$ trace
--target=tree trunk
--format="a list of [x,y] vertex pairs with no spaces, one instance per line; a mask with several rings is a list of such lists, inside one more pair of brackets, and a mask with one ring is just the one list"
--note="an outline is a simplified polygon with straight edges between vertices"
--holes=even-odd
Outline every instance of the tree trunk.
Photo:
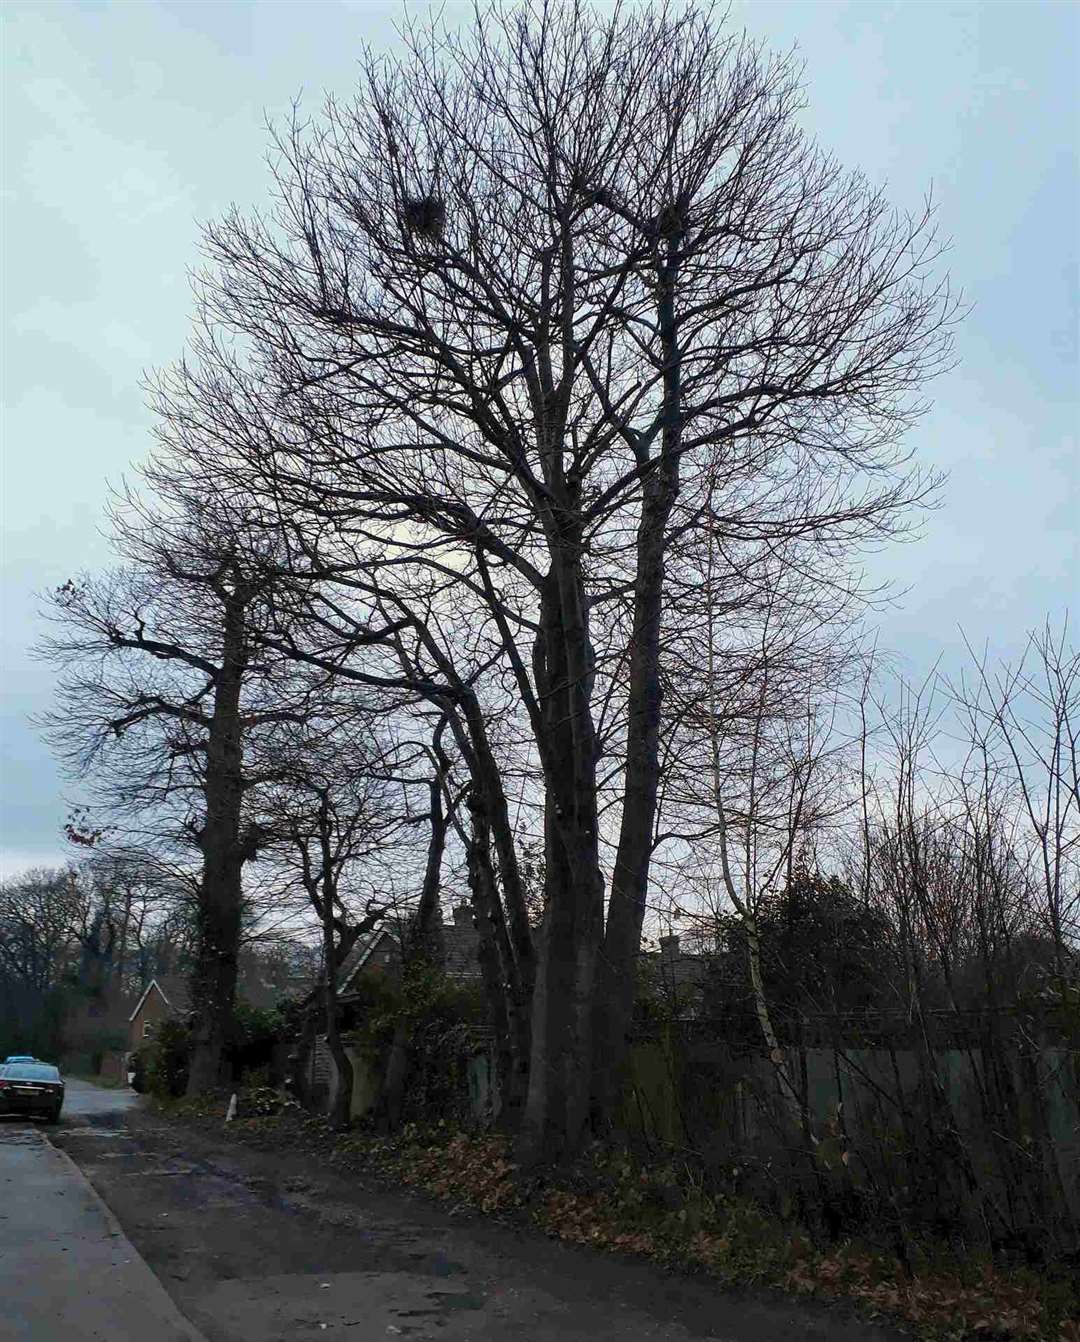
[[515,979],[511,946],[496,888],[491,858],[489,819],[481,797],[475,794],[469,798],[472,817],[468,848],[469,883],[479,932],[479,960],[494,1043],[496,1077],[501,1097],[499,1128],[516,1132],[520,1124],[526,1089],[529,1063],[529,1002],[524,1000],[519,982]]
[[[415,944],[403,944],[403,973],[407,973],[418,954],[434,963],[442,963],[444,946],[440,922],[436,915],[438,909],[442,861],[449,821],[443,806],[442,787],[448,762],[441,758],[440,767],[429,783],[430,813],[430,835],[424,878],[415,921]],[[408,1020],[402,1017],[396,1022],[387,1058],[377,1116],[383,1131],[392,1132],[400,1126],[410,1065]]]
[[380,1126],[385,1133],[398,1130],[402,1120],[405,1093],[409,1074],[410,1062],[408,1021],[401,1017],[395,1024],[388,1054],[378,1117]]
[[590,704],[594,671],[588,631],[579,532],[566,527],[552,555],[552,569],[542,597],[541,627],[534,664],[543,719],[545,785],[546,901],[533,998],[529,1085],[518,1156],[526,1164],[562,1159],[578,1149],[584,1137],[592,1088],[595,972],[603,921],[603,880],[599,865],[596,802],[596,744]]
[[621,1092],[630,1039],[637,966],[647,894],[660,771],[659,750],[662,693],[660,671],[661,633],[668,523],[679,489],[681,362],[675,314],[675,290],[678,264],[675,254],[682,239],[669,240],[667,256],[658,269],[658,317],[663,365],[663,423],[660,459],[644,482],[641,514],[637,532],[633,630],[629,666],[627,748],[620,835],[612,881],[600,967],[597,1000],[592,1124],[601,1133],[610,1126]]
[[535,978],[536,955],[507,803],[500,772],[489,743],[483,714],[473,694],[463,695],[462,706],[468,732],[454,732],[467,758],[476,798],[481,799],[494,844],[506,907],[505,923],[509,937],[510,956],[506,966],[515,990],[526,1004],[530,1002]]
[[[469,804],[472,820],[468,839],[470,891],[480,934],[481,968],[489,1014],[496,1041],[496,1071],[502,1099],[499,1127],[507,1131],[518,1132],[525,1103],[531,1055],[531,1020],[536,970],[536,953],[502,780],[487,738],[483,715],[473,694],[462,695],[464,725],[453,719],[455,736],[469,766],[472,783]],[[496,856],[503,899],[495,870]]]
[[334,1075],[328,1109],[328,1115],[332,1127],[342,1130],[348,1128],[351,1118],[352,1098],[354,1077],[352,1063],[342,1043],[339,1028],[337,990],[337,961],[332,915],[333,907],[329,894],[324,893],[323,910],[324,966],[323,1001],[327,1048],[333,1063]]
[[306,1108],[310,1106],[312,1097],[308,1070],[317,1035],[318,998],[312,997],[304,1011],[299,1034],[287,1060],[286,1069],[290,1092],[295,1100]]
[[240,597],[231,597],[225,604],[224,646],[221,670],[217,680],[208,742],[205,785],[206,818],[202,836],[203,868],[197,904],[197,961],[193,981],[194,1037],[187,1092],[190,1097],[204,1093],[223,1083],[227,1049],[231,1047],[241,925],[242,875],[243,854],[240,836],[242,793],[242,739],[240,703],[245,661],[245,603]]

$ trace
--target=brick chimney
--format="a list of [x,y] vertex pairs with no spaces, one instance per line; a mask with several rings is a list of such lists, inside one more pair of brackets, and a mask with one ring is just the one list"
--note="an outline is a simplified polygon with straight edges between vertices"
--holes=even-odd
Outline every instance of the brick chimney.
[[468,904],[454,906],[453,911],[454,927],[470,930],[474,930],[473,916],[472,909]]
[[670,934],[659,939],[661,963],[666,966],[672,964],[680,958],[680,939],[678,935]]

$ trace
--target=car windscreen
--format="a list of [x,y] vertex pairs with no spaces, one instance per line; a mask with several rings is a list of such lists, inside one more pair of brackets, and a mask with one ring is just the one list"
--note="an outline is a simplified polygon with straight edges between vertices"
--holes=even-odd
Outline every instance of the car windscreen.
[[8,1080],[60,1081],[59,1072],[55,1067],[37,1064],[8,1064],[0,1068],[0,1077]]

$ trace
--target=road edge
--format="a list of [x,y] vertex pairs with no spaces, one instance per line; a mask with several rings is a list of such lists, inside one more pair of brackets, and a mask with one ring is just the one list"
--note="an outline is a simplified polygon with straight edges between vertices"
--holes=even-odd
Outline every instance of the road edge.
[[123,1240],[133,1263],[138,1263],[147,1275],[152,1285],[151,1290],[158,1293],[164,1314],[170,1316],[167,1321],[191,1342],[209,1342],[204,1334],[181,1310],[155,1273],[130,1240],[118,1219],[79,1166],[65,1150],[52,1141],[48,1133],[42,1133],[48,1147],[65,1163],[85,1188],[105,1219],[110,1235]]

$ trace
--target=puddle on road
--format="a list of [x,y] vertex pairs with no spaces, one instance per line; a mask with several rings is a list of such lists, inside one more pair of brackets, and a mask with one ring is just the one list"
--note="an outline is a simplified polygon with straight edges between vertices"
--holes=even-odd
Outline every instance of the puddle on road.
[[0,1124],[0,1145],[23,1146],[42,1146],[46,1144],[46,1139],[43,1133],[33,1128]]
[[70,1128],[62,1127],[57,1135],[62,1137],[65,1141],[72,1138],[89,1137],[96,1138],[119,1139],[134,1141],[134,1137],[124,1129],[111,1129],[74,1127]]
[[139,1170],[124,1171],[124,1177],[131,1178],[154,1177],[177,1177],[195,1175],[201,1173],[193,1166],[179,1168],[166,1168],[162,1167]]

